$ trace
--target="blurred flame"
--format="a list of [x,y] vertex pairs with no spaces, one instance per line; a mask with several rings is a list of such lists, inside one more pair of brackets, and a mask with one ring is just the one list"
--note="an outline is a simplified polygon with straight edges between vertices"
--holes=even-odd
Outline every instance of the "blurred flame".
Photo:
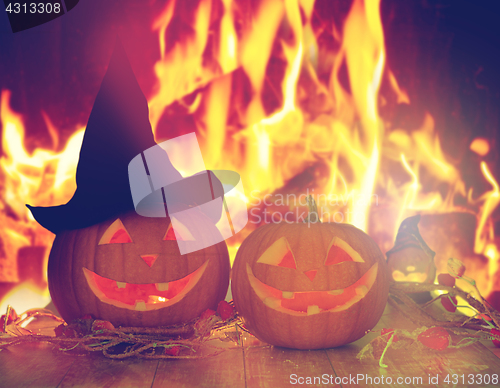
[[11,305],[17,312],[21,313],[30,309],[44,307],[48,305],[51,300],[48,288],[42,290],[36,285],[28,281],[21,284],[6,294],[0,302],[0,315],[5,314],[8,305]]
[[391,70],[388,70],[388,75],[389,81],[394,92],[396,93],[397,97],[397,103],[400,104],[410,104],[410,100],[408,95],[407,95],[406,91],[402,90],[399,85],[396,78]]
[[[247,3],[251,12],[240,2],[224,0],[215,8],[211,0],[201,0],[195,9],[188,9],[178,0],[169,0],[152,24],[152,31],[158,41],[160,57],[154,66],[157,82],[149,97],[150,119],[155,134],[167,107],[177,100],[195,120],[206,168],[235,170],[240,173],[248,193],[258,193],[245,199],[251,209],[257,207],[265,196],[280,193],[299,195],[312,192],[317,196],[323,220],[348,222],[373,235],[375,228],[383,229],[388,237],[378,245],[392,244],[401,221],[413,214],[448,213],[467,210],[477,216],[474,252],[489,258],[488,273],[492,275],[498,272],[499,249],[495,243],[492,216],[500,201],[499,185],[484,161],[477,167],[492,189],[473,198],[473,187],[466,187],[457,163],[444,154],[432,115],[426,113],[419,129],[391,128],[378,111],[385,98],[381,91],[381,84],[385,79],[396,103],[410,105],[410,98],[386,64],[386,54],[379,0],[354,0],[341,28],[318,26],[313,22],[315,0],[273,0]],[[22,117],[9,108],[9,92],[3,91],[1,101],[1,117],[3,128],[3,155],[0,161],[0,188],[4,193],[0,211],[1,225],[0,238],[9,241],[8,254],[15,256],[20,246],[50,244],[52,237],[32,220],[23,204],[28,203],[44,206],[65,203],[74,191],[74,174],[83,133],[81,128],[68,141],[64,150],[57,152],[59,142],[58,131],[44,114],[53,150],[38,148],[28,153]],[[470,145],[470,150],[480,157],[490,153],[488,139],[477,138]],[[246,231],[228,242],[233,260],[242,238],[258,225],[249,215],[250,223]],[[20,218],[15,222],[5,215],[7,206]],[[284,208],[291,211],[303,205],[288,202]],[[463,198],[466,205],[456,206],[456,198]],[[319,38],[327,34],[330,45]],[[484,289],[491,291],[492,277]],[[188,103],[182,98],[193,93]],[[181,12],[192,12],[188,17]]]
[[471,142],[470,146],[470,150],[481,156],[484,156],[489,153],[490,149],[490,148],[489,144],[487,140],[482,138],[476,138]]
[[[291,188],[289,192],[298,196],[311,189],[317,193],[324,220],[349,222],[368,232],[371,218],[380,201],[392,210],[383,221],[393,239],[401,221],[408,216],[418,213],[443,213],[464,211],[464,206],[456,206],[456,197],[468,199],[467,211],[476,213],[478,222],[474,251],[492,258],[495,246],[491,216],[498,204],[496,182],[483,162],[480,167],[484,177],[495,188],[476,199],[471,198],[472,188],[466,188],[460,169],[444,154],[432,115],[426,113],[420,128],[410,131],[405,128],[388,128],[378,109],[384,97],[380,95],[380,86],[385,76],[398,104],[410,104],[410,97],[399,84],[392,70],[386,67],[386,56],[379,0],[354,0],[341,30],[334,27],[330,33],[337,46],[324,48],[318,40],[320,33],[312,24],[314,0],[273,0],[259,3],[253,10],[250,25],[243,20],[238,36],[226,23],[238,17],[230,15],[236,4],[225,0],[220,30],[220,49],[214,55],[219,64],[219,73],[206,64],[197,69],[198,73],[212,77],[206,91],[197,95],[188,112],[196,116],[196,124],[203,139],[202,147],[207,168],[237,169],[250,192],[258,192],[259,204],[247,199],[249,206],[259,206],[266,195],[287,192],[286,185],[315,163],[326,165],[329,171],[328,176],[314,175],[314,183],[304,182],[302,188]],[[158,90],[170,90],[172,75],[159,70],[168,56],[168,66],[178,68],[187,63],[187,69],[181,77],[189,77],[191,62],[201,63],[201,55],[190,58],[183,57],[184,64],[175,59],[179,49],[174,47],[163,53],[156,70]],[[248,79],[250,90],[246,91],[247,104],[235,106],[235,82],[228,73],[238,67]],[[471,143],[471,150],[481,156],[488,153],[489,145],[485,138]],[[193,37],[183,39],[185,53],[195,42],[205,42],[207,31],[200,32],[198,40]],[[274,93],[281,102],[272,110],[266,105],[268,93]],[[186,82],[188,93],[203,84],[199,76]],[[283,62],[281,78],[271,71],[271,64],[278,60]],[[173,10],[160,18],[158,24],[169,25]],[[196,20],[203,19],[202,12],[210,12],[201,5],[194,14]],[[235,112],[238,118],[236,128],[228,125]],[[235,252],[241,240],[230,242],[230,249]],[[173,96],[163,101],[159,116]],[[284,208],[293,210],[297,203],[288,203]],[[328,80],[323,76],[328,65]],[[164,28],[159,35],[160,43],[163,38]],[[157,93],[150,102],[155,104]],[[195,22],[193,28],[199,28],[199,23]]]
[[[0,159],[0,167],[5,175],[3,183],[5,190],[4,197],[6,202],[15,212],[17,216],[25,220],[31,217],[31,213],[25,208],[25,203],[34,202],[41,206],[49,206],[54,203],[60,203],[70,198],[76,187],[74,177],[84,130],[82,128],[74,133],[69,140],[64,150],[59,153],[52,150],[37,148],[31,154],[26,150],[24,125],[21,116],[12,111],[9,104],[10,92],[5,90],[1,92],[0,118],[3,129],[2,135],[3,155]],[[57,132],[47,118],[49,130],[54,144],[58,143]]]
[[[479,222],[476,230],[475,245],[474,249],[476,254],[485,252],[488,242],[492,241],[494,237],[493,228],[490,224],[487,228],[487,224],[491,222],[490,216],[500,202],[500,193],[499,186],[489,170],[484,160],[480,165],[481,166],[481,170],[486,180],[492,185],[493,189],[483,194],[480,199],[483,203],[479,215]],[[484,254],[488,257],[491,256]]]
[[[22,117],[10,108],[10,92],[4,89],[0,96],[0,120],[2,124],[2,153],[0,157],[0,190],[2,201],[0,201],[0,237],[7,257],[0,257],[0,282],[18,282],[17,261],[19,248],[34,246],[50,247],[55,236],[36,223],[25,205],[26,203],[47,206],[57,205],[69,201],[75,189],[75,172],[84,131],[82,127],[71,136],[63,150],[59,152],[55,151],[59,143],[58,131],[54,127],[47,115],[43,114],[53,146],[52,150],[37,148],[32,152],[27,151],[25,130]],[[36,293],[37,286],[28,281],[18,286],[3,298],[14,300],[18,303],[20,299],[25,299],[26,295]],[[32,298],[26,299],[29,308],[40,307],[40,300],[47,300],[48,289],[41,290],[38,285],[38,292],[42,298]],[[41,258],[46,266],[49,250],[47,248],[45,257]],[[46,273],[40,275],[46,279]]]

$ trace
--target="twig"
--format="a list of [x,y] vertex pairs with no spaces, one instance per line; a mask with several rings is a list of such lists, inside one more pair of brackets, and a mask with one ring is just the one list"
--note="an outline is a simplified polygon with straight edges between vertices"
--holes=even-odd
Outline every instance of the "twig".
[[476,293],[479,298],[479,300],[484,307],[486,311],[486,312],[491,318],[495,324],[497,328],[500,328],[500,325],[498,321],[497,320],[496,314],[492,314],[492,313],[486,303],[479,291],[476,285],[475,281],[471,282],[468,283],[472,284]]
[[[70,351],[78,348],[91,352],[101,351],[105,357],[121,359],[133,356],[135,357],[156,359],[165,358],[184,358],[188,359],[208,357],[222,352],[221,348],[207,343],[207,341],[215,331],[237,327],[240,321],[236,315],[223,322],[219,316],[210,315],[204,319],[198,318],[181,325],[166,327],[121,327],[110,329],[92,330],[94,320],[88,321],[84,319],[77,320],[68,325],[63,324],[58,337],[36,334],[26,329],[18,335],[5,333],[0,336],[0,349],[28,342],[46,342],[58,345],[60,351]],[[11,331],[31,317],[48,317],[53,318],[57,321],[63,321],[49,312],[40,309],[27,311],[21,317],[15,316],[14,321],[8,324],[6,328]],[[175,347],[188,349],[191,354],[180,354],[174,355],[165,353],[165,349],[169,349]],[[209,354],[196,350],[211,349]]]
[[194,331],[192,325],[187,325],[179,327],[120,327],[115,329],[123,333],[140,334],[156,334],[170,336],[175,336],[192,333]]
[[[451,321],[447,320],[445,321],[437,319],[424,310],[401,290],[406,288],[398,285],[395,286],[391,285],[390,292],[389,304],[400,311],[404,315],[411,320],[415,322],[415,321],[424,326],[433,326],[437,325],[445,327],[463,328],[475,330],[484,330],[483,326],[477,324],[471,323],[468,317],[459,318],[459,317]],[[425,290],[418,290],[418,286],[423,284],[414,284],[410,287],[413,292],[421,292]],[[402,302],[408,309],[402,309],[404,308],[393,299],[396,298]],[[450,287],[440,286],[441,287],[448,288],[454,291],[455,289]],[[416,287],[418,291],[414,291]],[[427,284],[426,287],[421,288],[427,288]]]
[[390,286],[390,292],[393,293],[400,291],[406,294],[430,291],[446,291],[453,296],[459,296],[465,300],[475,309],[481,313],[486,313],[490,315],[496,324],[495,318],[500,321],[500,314],[486,307],[484,302],[482,303],[466,292],[456,287],[450,287],[438,284],[402,282],[393,282]]

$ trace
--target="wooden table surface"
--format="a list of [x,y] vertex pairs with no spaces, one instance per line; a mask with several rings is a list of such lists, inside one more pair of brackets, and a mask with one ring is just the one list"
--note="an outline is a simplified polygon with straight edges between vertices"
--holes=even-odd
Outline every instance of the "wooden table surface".
[[[387,368],[381,368],[375,360],[357,360],[355,356],[361,348],[378,334],[371,333],[354,343],[342,347],[326,350],[302,351],[271,347],[245,333],[240,345],[231,341],[213,340],[225,350],[216,356],[191,360],[153,360],[133,358],[121,360],[107,359],[100,352],[76,355],[59,351],[56,345],[45,343],[29,343],[13,346],[0,351],[0,387],[16,388],[27,387],[207,387],[253,388],[262,387],[276,388],[293,386],[364,387],[388,386],[401,387],[500,387],[500,382],[487,384],[479,382],[479,378],[487,379],[500,374],[500,349],[494,347],[490,341],[459,349],[449,349],[442,351],[425,351],[418,354],[401,349],[389,351],[384,359]],[[417,327],[388,306],[375,331],[386,327],[412,330]],[[316,379],[316,383],[308,384],[307,378]],[[466,383],[474,375],[475,384]],[[451,382],[444,382],[448,374]],[[458,383],[453,384],[454,373]],[[435,379],[429,384],[429,376]],[[335,385],[335,377],[341,383]],[[392,379],[392,385],[386,382]]]

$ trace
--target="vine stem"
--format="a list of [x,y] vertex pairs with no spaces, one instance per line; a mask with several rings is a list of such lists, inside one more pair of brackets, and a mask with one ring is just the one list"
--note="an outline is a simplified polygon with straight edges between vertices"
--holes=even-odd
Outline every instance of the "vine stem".
[[5,318],[3,325],[3,332],[6,332],[7,327],[9,318],[10,316],[11,310],[11,306],[9,305],[7,305],[7,308]]
[[379,361],[379,366],[383,368],[387,368],[389,366],[383,363],[383,359],[385,355],[386,352],[392,343],[395,335],[394,332],[390,337],[384,349]]
[[498,321],[496,316],[493,314],[491,312],[487,305],[487,304],[480,293],[479,290],[476,285],[475,281],[471,282],[469,282],[473,287],[479,299],[479,302],[482,304],[486,311],[493,321],[495,323],[496,327],[500,329],[500,325]]
[[321,223],[320,217],[319,217],[317,205],[312,195],[308,195],[307,198],[308,210],[308,214],[304,220],[304,223]]

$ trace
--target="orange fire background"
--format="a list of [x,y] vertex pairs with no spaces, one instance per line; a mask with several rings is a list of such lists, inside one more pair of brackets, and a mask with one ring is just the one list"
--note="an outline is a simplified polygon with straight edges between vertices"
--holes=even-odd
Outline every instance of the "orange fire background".
[[116,35],[122,40],[138,80],[150,104],[150,118],[157,142],[196,130],[207,168],[236,170],[242,175],[249,212],[249,226],[228,243],[233,258],[241,240],[260,224],[280,220],[288,212],[299,215],[305,206],[291,199],[307,193],[313,194],[323,212],[323,221],[351,222],[371,235],[385,253],[392,247],[398,226],[408,215],[423,214],[419,230],[435,253],[438,272],[444,272],[448,256],[465,261],[468,275],[475,278],[481,291],[493,300],[500,289],[499,250],[500,211],[498,136],[500,119],[500,64],[498,18],[489,1],[443,0],[432,1],[364,0],[223,0],[115,1],[82,0],[74,10],[50,23],[12,35],[5,16],[0,16],[0,309],[9,303],[19,311],[48,304],[45,268],[54,236],[36,223],[24,205],[51,206],[68,202],[75,188],[74,176],[83,132],[108,62]]

